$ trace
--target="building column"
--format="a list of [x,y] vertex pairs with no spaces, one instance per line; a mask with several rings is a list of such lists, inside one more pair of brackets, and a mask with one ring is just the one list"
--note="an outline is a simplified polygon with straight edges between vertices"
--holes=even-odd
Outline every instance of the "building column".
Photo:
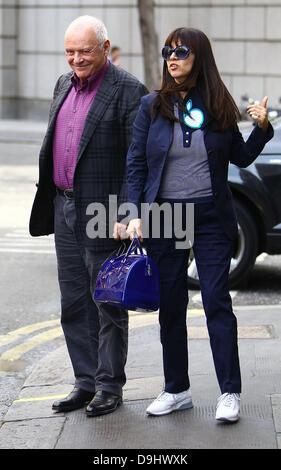
[[0,118],[3,119],[15,118],[17,115],[16,99],[17,95],[17,64],[16,60],[17,48],[17,36],[16,19],[17,15],[16,6],[16,0],[2,0],[0,3]]

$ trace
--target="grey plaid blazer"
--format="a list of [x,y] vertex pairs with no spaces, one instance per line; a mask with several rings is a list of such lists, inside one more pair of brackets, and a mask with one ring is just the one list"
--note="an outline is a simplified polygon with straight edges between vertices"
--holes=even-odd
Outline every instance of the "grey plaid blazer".
[[[149,92],[146,87],[133,76],[124,70],[116,67],[110,63],[106,74],[99,88],[86,119],[82,136],[80,141],[74,180],[74,191],[77,216],[76,233],[77,239],[81,245],[99,251],[116,248],[117,244],[108,231],[109,224],[108,203],[109,195],[114,195],[118,197],[118,205],[125,201],[126,196],[124,190],[125,185],[126,157],[131,139],[133,122],[139,107],[141,97]],[[50,110],[48,128],[41,149],[39,157],[39,180],[30,218],[29,229],[32,236],[47,235],[54,232],[54,215],[53,202],[56,191],[53,180],[53,165],[52,144],[57,114],[72,85],[71,72],[60,77],[56,84]],[[106,209],[106,226],[107,234],[106,238],[100,237],[91,238],[87,235],[86,227],[93,215],[86,215],[87,207],[93,202],[102,204]]]

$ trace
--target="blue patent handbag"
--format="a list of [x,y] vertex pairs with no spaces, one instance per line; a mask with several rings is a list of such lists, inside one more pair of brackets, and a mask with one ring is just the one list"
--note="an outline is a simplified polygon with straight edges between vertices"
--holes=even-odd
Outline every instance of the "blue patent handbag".
[[[160,277],[157,264],[149,257],[143,253],[142,247],[136,233],[126,253],[108,258],[102,265],[97,278],[93,298],[96,303],[104,303],[129,310],[145,312],[154,311],[158,310],[159,306],[160,292]],[[140,253],[137,253],[138,249]]]

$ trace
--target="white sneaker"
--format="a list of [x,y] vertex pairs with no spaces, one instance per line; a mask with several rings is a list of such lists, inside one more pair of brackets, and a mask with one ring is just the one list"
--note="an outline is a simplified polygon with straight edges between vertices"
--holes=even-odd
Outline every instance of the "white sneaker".
[[167,392],[161,392],[159,396],[150,404],[146,411],[147,414],[152,415],[163,415],[168,414],[176,410],[180,410],[185,409],[192,408],[193,406],[190,389],[176,394],[172,394]]
[[225,421],[235,422],[239,419],[240,407],[240,395],[237,393],[223,393],[218,399],[216,411],[216,420]]

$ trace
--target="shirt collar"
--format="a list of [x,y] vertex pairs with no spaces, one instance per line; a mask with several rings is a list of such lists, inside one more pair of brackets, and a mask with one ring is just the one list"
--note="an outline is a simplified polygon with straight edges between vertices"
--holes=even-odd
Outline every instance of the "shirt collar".
[[74,71],[73,74],[71,78],[71,80],[76,92],[81,91],[86,89],[90,92],[94,90],[98,83],[100,79],[102,79],[106,72],[108,68],[109,64],[108,60],[104,66],[95,73],[82,82],[82,86],[80,83],[79,79]]

